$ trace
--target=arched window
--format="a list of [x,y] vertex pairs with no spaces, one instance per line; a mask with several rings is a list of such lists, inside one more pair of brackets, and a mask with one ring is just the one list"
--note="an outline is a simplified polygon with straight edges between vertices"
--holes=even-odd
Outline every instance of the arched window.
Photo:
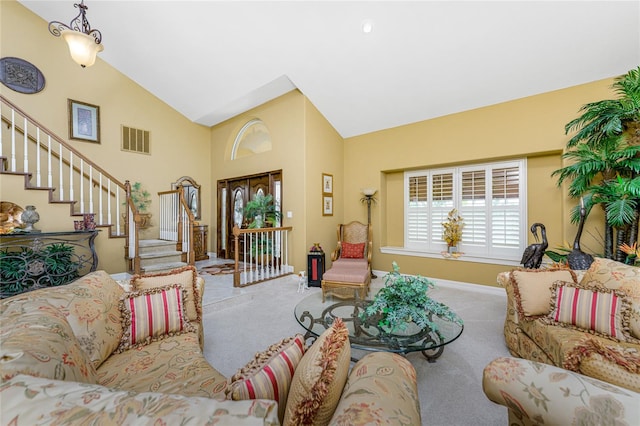
[[257,154],[269,151],[272,149],[272,144],[269,130],[262,120],[258,119],[252,119],[243,126],[238,133],[235,139],[231,155],[232,160]]

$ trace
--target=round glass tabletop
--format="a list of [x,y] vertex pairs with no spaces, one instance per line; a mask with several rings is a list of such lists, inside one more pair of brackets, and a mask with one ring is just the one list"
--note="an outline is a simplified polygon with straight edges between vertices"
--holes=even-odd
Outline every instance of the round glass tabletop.
[[378,324],[378,320],[374,317],[364,320],[359,317],[371,300],[360,300],[356,298],[342,299],[331,295],[327,295],[323,304],[321,292],[315,292],[302,300],[296,305],[294,313],[298,322],[307,332],[305,338],[317,337],[333,324],[334,320],[339,317],[343,320],[349,331],[349,340],[353,348],[371,351],[386,351],[406,354],[410,352],[421,351],[429,361],[433,361],[441,355],[446,345],[454,341],[462,334],[463,328],[462,321],[453,322],[434,314],[430,315],[430,320],[436,326],[423,328],[412,322],[408,322],[404,329],[390,331],[384,327]]

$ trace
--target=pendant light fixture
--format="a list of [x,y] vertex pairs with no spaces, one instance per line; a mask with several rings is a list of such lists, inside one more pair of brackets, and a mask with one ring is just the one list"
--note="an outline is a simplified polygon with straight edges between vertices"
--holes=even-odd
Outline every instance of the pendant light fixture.
[[102,35],[100,31],[96,29],[92,29],[86,17],[86,12],[88,8],[83,0],[78,4],[74,4],[74,7],[78,8],[80,12],[68,25],[58,21],[53,21],[49,23],[49,30],[55,37],[61,37],[67,42],[72,59],[84,68],[85,67],[92,66],[95,62],[97,53],[105,49],[101,43]]

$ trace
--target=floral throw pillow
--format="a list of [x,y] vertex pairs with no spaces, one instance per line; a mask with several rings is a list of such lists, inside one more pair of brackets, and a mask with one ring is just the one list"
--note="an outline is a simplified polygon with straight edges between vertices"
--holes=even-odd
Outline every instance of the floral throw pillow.
[[581,282],[581,286],[588,287],[597,286],[624,291],[631,307],[630,320],[630,332],[636,339],[640,339],[640,267],[631,266],[613,260],[600,258],[595,258],[594,261],[586,272]]
[[124,332],[119,346],[116,352],[120,353],[131,348],[143,346],[166,337],[178,335],[187,332],[196,331],[186,318],[184,306],[185,291],[181,285],[174,284],[168,286],[133,292],[124,294],[121,299],[120,306]]
[[5,304],[2,319],[2,343],[0,347],[0,379],[6,380],[20,373],[38,377],[86,383],[97,383],[96,371],[85,352],[81,348],[63,312],[52,305],[41,300],[30,300],[23,298]]

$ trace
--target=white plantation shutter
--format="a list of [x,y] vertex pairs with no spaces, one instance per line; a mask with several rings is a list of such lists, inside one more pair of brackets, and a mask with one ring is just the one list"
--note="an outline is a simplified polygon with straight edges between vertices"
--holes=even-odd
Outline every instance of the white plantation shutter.
[[407,176],[406,183],[407,194],[405,198],[408,199],[406,218],[406,238],[408,246],[418,246],[428,241],[428,175],[417,175],[415,176]]
[[464,221],[463,236],[459,249],[468,255],[507,260],[519,260],[526,241],[526,177],[525,160],[518,160],[445,169],[415,171],[405,173],[406,223],[405,246],[422,249],[429,253],[437,253],[445,248],[446,244],[442,239],[443,229],[442,224],[447,218],[448,213],[455,207]]
[[459,213],[462,217],[465,225],[463,229],[463,236],[462,240],[465,246],[465,250],[470,251],[472,246],[476,246],[480,251],[484,250],[488,239],[487,230],[488,215],[487,208],[487,189],[486,185],[487,179],[486,174],[488,173],[484,167],[478,170],[469,170],[461,172],[461,198],[460,202]]
[[521,247],[521,234],[522,223],[521,219],[520,184],[520,172],[518,167],[508,167],[504,168],[496,168],[492,170],[492,247],[497,251],[511,250],[520,252]]
[[442,224],[447,218],[448,213],[454,206],[454,175],[452,171],[442,173],[432,174],[431,193],[431,210],[430,208],[431,217],[430,221],[431,225],[430,239],[433,246],[447,244],[442,240],[443,232],[443,228]]

